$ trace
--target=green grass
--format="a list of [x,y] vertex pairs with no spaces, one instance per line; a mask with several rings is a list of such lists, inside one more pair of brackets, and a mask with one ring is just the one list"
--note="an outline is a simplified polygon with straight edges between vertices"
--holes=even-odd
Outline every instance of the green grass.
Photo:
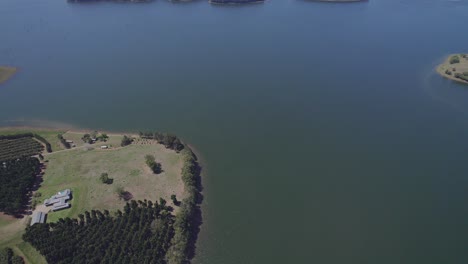
[[16,246],[12,249],[16,252],[15,253],[21,256],[25,259],[27,263],[34,264],[46,264],[47,262],[43,256],[29,243],[23,241]]
[[[113,211],[123,208],[125,202],[118,199],[115,190],[116,186],[121,186],[132,194],[137,201],[145,199],[156,201],[161,197],[169,201],[172,194],[176,194],[178,198],[183,199],[183,183],[181,179],[180,172],[183,161],[181,155],[171,150],[167,150],[160,144],[146,145],[131,145],[123,148],[119,147],[114,149],[101,150],[99,145],[105,144],[109,145],[111,142],[94,144],[92,150],[87,150],[83,147],[46,155],[48,162],[42,185],[40,189],[42,201],[61,190],[69,188],[73,193],[73,198],[70,202],[72,208],[48,213],[48,222],[56,221],[60,218],[71,217],[77,217],[78,214],[95,209]],[[160,174],[153,174],[147,166],[143,157],[148,154],[153,154],[162,165],[164,172]],[[105,172],[113,180],[113,184],[103,184],[98,177]],[[121,137],[112,136],[110,141],[120,142]]]

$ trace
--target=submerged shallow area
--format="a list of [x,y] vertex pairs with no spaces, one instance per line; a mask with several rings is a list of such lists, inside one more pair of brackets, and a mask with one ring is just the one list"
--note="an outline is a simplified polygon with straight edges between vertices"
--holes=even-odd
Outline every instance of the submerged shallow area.
[[16,73],[17,69],[17,68],[9,66],[0,66],[0,84],[1,84],[9,79]]

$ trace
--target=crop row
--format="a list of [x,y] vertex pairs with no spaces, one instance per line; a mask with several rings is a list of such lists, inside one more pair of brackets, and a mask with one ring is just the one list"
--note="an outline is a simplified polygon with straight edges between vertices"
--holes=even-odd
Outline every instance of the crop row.
[[26,138],[21,138],[9,140],[4,139],[0,140],[0,160],[9,160],[25,156],[31,156],[39,154],[43,150],[43,146],[40,143],[33,139],[28,137],[24,137]]

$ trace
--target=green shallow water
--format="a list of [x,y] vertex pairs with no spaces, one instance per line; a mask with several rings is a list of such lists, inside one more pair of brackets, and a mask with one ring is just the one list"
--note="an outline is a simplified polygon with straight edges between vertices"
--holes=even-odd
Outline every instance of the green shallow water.
[[0,44],[0,63],[20,67],[19,73],[0,88],[0,125],[35,123],[121,131],[156,130],[174,132],[196,148],[204,162],[203,181],[204,187],[203,222],[194,263],[390,263],[468,263],[468,239],[467,176],[468,88],[438,77],[432,70],[447,54],[467,51],[468,35],[460,33],[467,21],[468,1],[420,0],[409,1],[377,0],[354,4],[327,4],[304,1],[269,1],[264,4],[235,7],[212,6],[203,1],[180,4],[158,1],[147,4],[102,3],[70,4],[64,1],[2,0],[0,4],[0,22],[3,26]]

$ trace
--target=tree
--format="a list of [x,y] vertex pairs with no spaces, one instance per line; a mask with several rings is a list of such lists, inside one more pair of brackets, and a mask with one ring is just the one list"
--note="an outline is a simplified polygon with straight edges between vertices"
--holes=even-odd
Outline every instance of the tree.
[[108,139],[109,138],[107,134],[103,133],[99,136],[98,135],[98,139],[101,141],[106,142]]
[[116,195],[117,193],[118,198],[122,200],[122,198],[123,200],[126,192],[122,186],[117,186],[115,190]]
[[146,155],[145,158],[146,163],[149,167],[154,173],[158,174],[162,172],[162,168],[161,164],[155,161],[155,157],[152,155]]
[[455,55],[451,57],[450,60],[450,64],[455,64],[460,63],[460,59],[459,56]]
[[90,134],[84,134],[82,138],[83,142],[90,144],[94,143],[93,142],[92,138]]
[[113,183],[113,179],[112,179],[108,177],[108,173],[102,173],[100,177],[101,182],[107,184],[111,184]]
[[127,136],[125,134],[123,138],[122,137],[121,146],[123,147],[131,144],[133,140],[131,140],[133,139]]
[[170,197],[174,204],[174,205],[179,206],[180,205],[180,201],[178,201],[175,194],[172,194],[174,195],[170,195],[172,196]]

